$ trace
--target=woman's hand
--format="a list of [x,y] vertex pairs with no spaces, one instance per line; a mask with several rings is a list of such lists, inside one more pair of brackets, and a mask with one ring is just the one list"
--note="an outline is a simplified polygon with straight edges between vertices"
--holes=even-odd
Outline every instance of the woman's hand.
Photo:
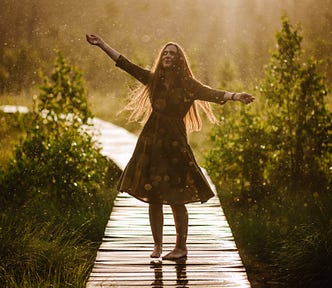
[[255,97],[245,92],[240,92],[242,93],[236,93],[234,96],[234,100],[237,100],[245,104],[248,104],[254,101],[255,99]]
[[101,48],[109,57],[116,62],[120,56],[120,53],[108,45],[101,37],[94,35],[88,35],[87,33],[86,38],[87,40],[91,45],[95,45]]
[[88,35],[87,33],[86,38],[86,39],[91,45],[95,45],[100,46],[103,42],[103,40],[99,37],[95,35]]

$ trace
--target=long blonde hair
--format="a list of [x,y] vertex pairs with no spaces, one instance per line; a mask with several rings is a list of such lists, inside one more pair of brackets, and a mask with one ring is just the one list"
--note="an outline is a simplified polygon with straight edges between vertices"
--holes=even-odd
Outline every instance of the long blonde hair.
[[[130,101],[123,110],[130,110],[132,111],[129,117],[129,121],[137,121],[145,123],[151,114],[152,110],[151,100],[154,94],[158,82],[163,74],[163,68],[161,62],[163,50],[170,45],[174,45],[177,49],[176,71],[178,77],[177,78],[181,85],[182,80],[189,78],[195,78],[188,64],[188,61],[184,51],[177,43],[169,42],[160,50],[159,55],[151,71],[151,78],[148,84],[140,87],[134,91]],[[212,110],[209,102],[200,100],[195,100],[193,104],[184,118],[185,125],[188,132],[199,131],[202,126],[201,118],[198,112],[198,105],[204,111],[208,118],[213,124],[218,122]]]

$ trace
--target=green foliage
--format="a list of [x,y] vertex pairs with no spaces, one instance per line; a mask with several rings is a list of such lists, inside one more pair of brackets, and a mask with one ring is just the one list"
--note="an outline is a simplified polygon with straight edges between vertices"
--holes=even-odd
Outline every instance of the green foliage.
[[210,150],[206,160],[206,166],[211,176],[214,180],[216,185],[222,190],[226,189],[235,193],[234,197],[239,197],[242,199],[251,200],[260,198],[265,190],[266,183],[264,175],[265,165],[267,160],[267,156],[265,152],[267,148],[267,137],[263,124],[256,115],[249,114],[245,109],[241,109],[239,117],[234,118],[230,115],[226,118],[222,118],[222,126],[217,127],[212,130],[211,137],[213,144],[213,149]]
[[107,161],[100,153],[91,135],[83,129],[83,124],[87,124],[92,114],[88,108],[84,89],[82,84],[81,73],[66,63],[62,55],[58,53],[54,70],[50,79],[44,76],[44,84],[41,88],[41,92],[35,104],[35,110],[32,115],[31,124],[27,132],[27,136],[16,150],[14,159],[10,163],[4,182],[3,198],[11,200],[15,197],[18,203],[36,195],[53,199],[57,199],[60,206],[86,203],[88,207],[93,204],[97,191],[101,189],[108,169]]
[[270,128],[269,135],[274,154],[270,161],[275,168],[273,173],[269,173],[269,178],[276,177],[275,182],[282,180],[284,187],[291,183],[291,188],[303,188],[309,185],[311,189],[325,189],[329,167],[324,159],[331,159],[331,147],[328,147],[330,141],[328,132],[331,128],[331,114],[326,110],[324,98],[328,92],[323,76],[317,70],[318,61],[310,59],[302,64],[300,58],[302,51],[300,46],[302,38],[297,31],[290,24],[288,20],[284,17],[282,31],[277,34],[278,50],[273,54],[270,62],[266,69],[266,77],[260,88],[261,94],[267,102],[264,108],[268,113],[267,124]]
[[246,200],[249,193],[258,200],[267,187],[269,191],[281,190],[286,191],[305,188],[311,190],[324,192],[330,187],[328,182],[329,164],[331,153],[329,130],[331,129],[331,115],[326,108],[324,99],[328,90],[324,82],[324,78],[317,70],[317,61],[310,59],[305,63],[301,64],[300,59],[301,51],[300,44],[302,39],[297,30],[292,27],[288,20],[284,18],[282,31],[277,34],[278,50],[272,54],[270,63],[266,68],[266,77],[260,88],[260,111],[255,114],[248,109],[242,110],[236,119],[229,117],[223,120],[225,124],[213,130],[211,138],[215,148],[210,151],[207,157],[207,166],[219,185],[226,185],[221,181],[230,182],[234,177],[238,182],[232,184],[232,190],[239,191]]
[[55,68],[49,79],[44,76],[44,83],[41,87],[41,92],[35,101],[34,111],[22,122],[18,119],[11,126],[23,125],[26,130],[26,136],[16,148],[15,153],[6,167],[1,168],[0,183],[0,255],[1,259],[0,270],[0,287],[84,287],[93,263],[94,255],[103,233],[116,193],[114,180],[118,177],[119,169],[112,163],[100,154],[100,149],[94,139],[89,125],[92,115],[88,108],[81,73],[66,62],[59,52],[55,62]]
[[280,287],[315,287],[331,282],[331,235],[332,203],[330,170],[332,161],[331,146],[331,114],[326,107],[325,98],[329,92],[323,76],[318,72],[319,62],[313,59],[303,60],[301,45],[302,37],[297,29],[292,26],[287,18],[282,17],[282,30],[277,33],[277,50],[271,56],[270,63],[266,66],[264,79],[256,91],[259,100],[248,108],[243,108],[234,118],[230,114],[225,120],[223,125],[214,129],[210,135],[214,148],[210,150],[206,158],[206,166],[214,182],[219,189],[222,202],[238,243],[246,250],[249,258],[269,264],[279,275]]
[[44,118],[43,123],[51,125],[50,129],[62,129],[69,125],[77,129],[83,124],[88,124],[88,120],[92,117],[92,114],[88,107],[86,95],[86,91],[82,82],[82,73],[66,62],[61,52],[58,52],[57,58],[54,64],[54,69],[50,78],[42,75],[44,84],[40,87],[41,91],[39,96],[37,105],[38,111]]

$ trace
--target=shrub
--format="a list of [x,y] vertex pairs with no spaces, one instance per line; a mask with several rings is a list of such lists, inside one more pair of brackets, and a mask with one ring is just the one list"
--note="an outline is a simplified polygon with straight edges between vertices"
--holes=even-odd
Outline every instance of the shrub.
[[[330,170],[332,161],[331,144],[331,114],[326,107],[325,98],[328,92],[324,77],[318,72],[319,62],[311,58],[306,61],[302,59],[301,41],[302,37],[297,29],[292,26],[288,19],[283,17],[281,31],[277,33],[277,50],[272,54],[270,62],[266,67],[264,79],[257,90],[258,100],[251,108],[243,108],[237,117],[228,116],[223,126],[217,127],[211,132],[212,148],[206,158],[206,167],[216,185],[237,242],[250,258],[259,263],[268,264],[274,272],[278,272],[277,280],[279,287],[327,287],[325,283],[331,283],[331,219],[332,203]],[[254,106],[260,112],[252,113]]]
[[15,199],[15,203],[23,203],[32,197],[47,198],[52,201],[56,200],[60,207],[66,206],[85,205],[87,209],[93,204],[97,192],[102,188],[108,168],[108,160],[102,156],[98,147],[91,134],[87,132],[83,125],[89,125],[92,115],[88,107],[84,89],[82,83],[81,74],[66,62],[60,52],[55,63],[55,68],[50,79],[44,76],[44,83],[41,87],[41,93],[35,102],[35,109],[31,116],[31,123],[27,130],[27,136],[17,148],[14,157],[10,163],[3,181],[2,197],[10,202]]
[[297,30],[293,28],[287,19],[283,17],[283,27],[281,32],[277,33],[278,50],[272,54],[271,60],[266,69],[266,76],[256,93],[260,92],[260,111],[255,115],[248,109],[244,110],[234,119],[230,116],[223,126],[217,127],[211,134],[211,139],[215,148],[210,151],[206,159],[206,166],[219,184],[223,181],[229,183],[234,177],[238,181],[232,184],[233,190],[241,191],[243,198],[253,197],[259,199],[264,191],[282,191],[308,190],[321,193],[326,192],[331,186],[329,174],[330,165],[332,158],[329,132],[331,128],[331,114],[327,109],[324,99],[328,91],[323,77],[317,70],[318,61],[311,59],[302,64],[300,59],[302,38]]

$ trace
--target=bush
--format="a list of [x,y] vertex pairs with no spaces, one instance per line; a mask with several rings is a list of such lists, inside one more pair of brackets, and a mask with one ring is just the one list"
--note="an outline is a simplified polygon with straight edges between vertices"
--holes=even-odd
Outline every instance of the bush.
[[56,200],[60,207],[86,204],[86,209],[93,205],[96,194],[102,187],[108,167],[107,159],[101,156],[97,143],[93,140],[92,135],[85,131],[83,125],[88,125],[92,115],[88,108],[84,89],[82,85],[81,74],[67,64],[60,52],[55,63],[55,69],[51,76],[51,80],[44,78],[44,84],[41,88],[41,93],[35,103],[35,109],[31,116],[31,125],[27,129],[27,136],[17,148],[14,157],[10,163],[3,181],[2,197],[7,200],[22,203],[33,197],[47,198],[52,201]]
[[206,167],[218,189],[226,214],[234,231],[235,238],[247,256],[257,262],[271,265],[271,270],[279,272],[277,281],[280,287],[324,287],[322,283],[331,283],[331,243],[330,239],[332,202],[330,169],[332,160],[331,145],[331,113],[326,109],[325,97],[328,92],[324,78],[318,71],[318,61],[310,59],[305,62],[302,58],[301,42],[302,38],[299,32],[290,23],[285,16],[282,20],[282,30],[276,34],[278,50],[272,54],[270,62],[266,67],[265,78],[257,89],[258,101],[253,106],[259,107],[255,115],[251,109],[243,108],[239,115],[233,118],[229,116],[224,125],[214,129],[210,135],[214,148],[210,150],[206,158]]
[[278,50],[272,54],[271,62],[266,68],[266,77],[257,91],[261,94],[259,98],[259,113],[253,114],[249,109],[243,110],[235,120],[230,116],[223,126],[218,127],[210,134],[214,147],[207,156],[206,165],[217,182],[228,182],[234,178],[238,179],[233,190],[241,191],[243,198],[247,199],[253,197],[259,199],[266,190],[271,191],[298,191],[308,190],[325,194],[331,186],[329,171],[332,158],[329,132],[332,128],[331,113],[327,110],[324,98],[327,94],[328,90],[324,82],[324,77],[317,72],[317,61],[310,59],[302,65],[300,44],[302,39],[298,31],[293,28],[287,19],[283,19],[283,30],[277,34]]

